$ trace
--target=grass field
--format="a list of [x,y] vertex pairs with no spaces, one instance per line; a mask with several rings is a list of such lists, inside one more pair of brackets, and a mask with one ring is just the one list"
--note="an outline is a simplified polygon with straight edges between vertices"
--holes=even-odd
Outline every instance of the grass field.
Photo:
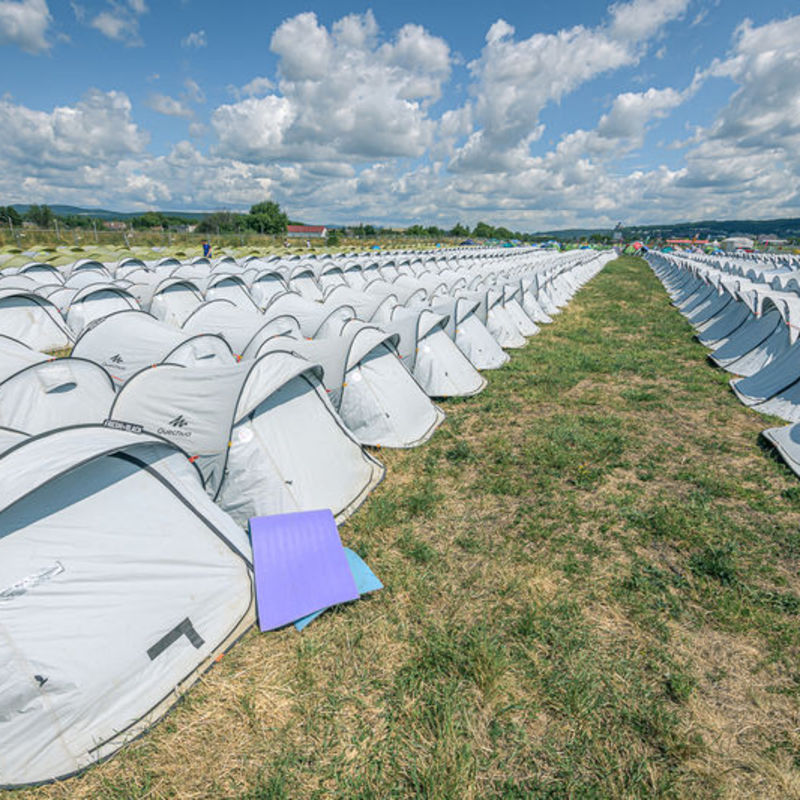
[[704,351],[643,261],[621,257],[597,277],[503,369],[489,374],[489,387],[478,398],[443,404],[449,419],[429,444],[415,451],[381,452],[388,478],[341,533],[387,584],[384,591],[324,615],[301,634],[289,630],[263,635],[252,632],[149,734],[79,779],[24,793],[20,797],[154,798],[169,797],[281,798],[770,797],[800,797],[800,578],[800,482],[757,440],[769,420],[739,405],[726,386],[728,376],[707,364]]

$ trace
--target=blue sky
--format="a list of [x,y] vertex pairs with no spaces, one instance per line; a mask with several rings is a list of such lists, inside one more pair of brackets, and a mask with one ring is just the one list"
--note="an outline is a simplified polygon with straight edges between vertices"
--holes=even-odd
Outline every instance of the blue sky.
[[800,21],[795,3],[769,0],[756,4],[727,0],[623,0],[609,4],[576,0],[558,2],[377,2],[359,7],[342,1],[304,7],[288,2],[255,3],[238,0],[0,0],[0,61],[6,80],[0,105],[0,202],[44,202],[135,209],[243,209],[267,197],[278,200],[294,218],[323,222],[473,224],[480,219],[528,231],[567,226],[731,217],[800,216]]

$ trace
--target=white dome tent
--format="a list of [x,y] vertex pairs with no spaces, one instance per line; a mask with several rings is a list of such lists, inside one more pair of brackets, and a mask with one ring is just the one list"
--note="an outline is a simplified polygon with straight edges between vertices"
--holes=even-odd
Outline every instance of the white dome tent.
[[170,439],[195,460],[205,476],[209,491],[223,508],[243,525],[253,516],[329,507],[340,522],[349,516],[381,480],[385,471],[380,463],[364,451],[331,406],[319,377],[320,368],[291,353],[273,350],[254,361],[210,369],[163,364],[146,369],[131,378],[117,396],[110,415],[113,419],[138,425]]
[[77,340],[71,356],[88,359],[104,367],[111,375],[117,385],[122,385],[133,375],[150,365],[167,361],[185,366],[216,366],[236,363],[229,346],[221,336],[212,334],[190,334],[174,328],[145,312],[132,310],[114,313],[90,325]]
[[203,303],[192,312],[183,324],[182,329],[187,334],[213,334],[224,338],[237,358],[244,360],[253,358],[264,341],[279,335],[300,335],[300,325],[295,317],[287,314],[278,314],[271,317],[249,310],[240,309],[228,300],[214,300]]
[[90,361],[79,358],[60,358],[34,363],[0,380],[0,425],[30,434],[36,434],[73,424],[102,422],[107,416],[115,395],[114,382],[104,368]]
[[205,496],[199,474],[174,447],[156,437],[97,426],[77,426],[28,439],[6,435],[0,436],[6,450],[0,457],[0,641],[0,719],[0,785],[9,788],[63,778],[109,756],[164,715],[183,693],[254,621],[250,553],[246,535]]
[[352,320],[343,325],[339,335],[310,340],[283,336],[268,340],[262,346],[258,354],[275,349],[292,351],[323,367],[323,382],[332,404],[348,428],[362,444],[393,448],[403,448],[417,446],[427,441],[444,419],[444,413],[434,404],[401,363],[395,347],[400,337],[385,332],[374,325]]
[[31,292],[12,288],[1,288],[0,293],[0,334],[18,339],[33,348],[44,352],[62,349],[70,346],[72,340],[68,329],[57,307],[47,300]]

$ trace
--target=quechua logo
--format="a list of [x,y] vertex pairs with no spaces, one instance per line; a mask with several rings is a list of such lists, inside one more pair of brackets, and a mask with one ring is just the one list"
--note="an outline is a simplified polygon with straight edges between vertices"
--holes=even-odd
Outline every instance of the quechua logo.
[[180,414],[168,421],[167,426],[158,428],[157,433],[164,436],[191,438],[192,434],[191,431],[183,430],[190,424],[183,414]]

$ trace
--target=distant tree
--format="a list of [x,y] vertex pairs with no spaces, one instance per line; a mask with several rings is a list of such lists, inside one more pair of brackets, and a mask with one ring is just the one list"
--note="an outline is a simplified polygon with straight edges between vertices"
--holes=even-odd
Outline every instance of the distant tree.
[[449,231],[450,235],[454,237],[463,238],[469,236],[470,232],[468,228],[459,222]]
[[371,237],[376,235],[376,228],[370,224],[359,223],[359,224],[350,228],[352,235],[359,238]]
[[142,229],[165,228],[169,227],[169,219],[161,212],[148,211],[143,214],[131,219],[131,224],[134,229]]
[[30,206],[25,216],[29,220],[36,226],[40,228],[49,228],[53,223],[53,213],[48,205],[34,205]]
[[60,224],[67,228],[74,229],[89,229],[93,227],[93,218],[84,215],[70,214],[72,215],[56,216]]
[[21,226],[23,221],[21,216],[13,206],[8,206],[4,207],[0,206],[0,224],[6,226],[10,225],[17,227]]
[[198,223],[196,230],[201,233],[209,234],[239,232],[245,230],[248,226],[248,220],[247,215],[239,214],[227,211],[213,212]]
[[247,222],[248,226],[263,233],[274,234],[280,234],[285,232],[289,221],[287,216],[276,202],[272,201],[264,201],[251,207]]
[[438,238],[445,234],[443,230],[436,226],[430,226],[425,229],[426,236],[427,235],[434,238]]
[[504,227],[499,227],[494,230],[494,237],[499,239],[508,240],[514,238],[514,234],[508,229]]
[[340,231],[336,229],[332,229],[328,231],[326,239],[326,246],[339,246],[341,239]]
[[411,236],[425,236],[426,232],[425,228],[419,224],[415,224],[405,229],[405,234]]
[[478,238],[493,238],[495,233],[493,227],[481,221],[479,221],[473,230],[472,235]]

